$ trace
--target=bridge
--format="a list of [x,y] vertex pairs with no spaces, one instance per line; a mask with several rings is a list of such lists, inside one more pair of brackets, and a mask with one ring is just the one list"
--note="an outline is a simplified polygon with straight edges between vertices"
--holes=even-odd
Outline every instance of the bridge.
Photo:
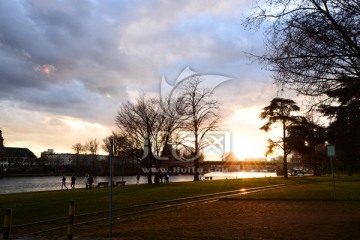
[[[258,172],[262,171],[273,172],[280,172],[283,166],[282,162],[258,161],[201,161],[200,166],[202,172],[217,171],[223,171],[221,170],[232,172],[241,171],[248,172],[253,171]],[[194,161],[186,161],[168,160],[162,162],[161,167],[166,168],[173,172],[181,173],[192,172],[194,165]],[[304,167],[301,164],[288,162],[288,169]]]
[[[229,162],[221,161],[202,161],[201,163],[200,161],[200,166],[205,172],[210,169],[221,169],[221,168],[225,169],[225,168],[229,171],[246,171],[255,170],[260,171],[262,170],[275,171],[276,167],[275,163],[270,162],[260,161],[233,161]],[[190,168],[194,166],[194,162],[193,161],[189,161],[163,160],[161,166],[162,168],[166,168],[170,169],[175,168]]]

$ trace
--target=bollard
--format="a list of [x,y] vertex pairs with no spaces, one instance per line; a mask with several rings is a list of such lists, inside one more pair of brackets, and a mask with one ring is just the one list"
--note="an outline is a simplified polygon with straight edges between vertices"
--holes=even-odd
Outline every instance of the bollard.
[[10,233],[12,218],[12,209],[9,208],[5,210],[4,226],[3,233],[3,239],[9,239],[10,237]]
[[69,214],[68,231],[68,240],[72,240],[73,236],[73,230],[74,220],[75,204],[74,206],[75,201],[73,200],[71,200],[69,206]]

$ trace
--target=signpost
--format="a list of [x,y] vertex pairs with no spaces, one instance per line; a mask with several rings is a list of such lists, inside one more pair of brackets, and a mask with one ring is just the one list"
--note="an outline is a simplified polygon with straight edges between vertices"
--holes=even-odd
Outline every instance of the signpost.
[[332,158],[336,156],[335,149],[335,145],[327,145],[327,155],[330,159],[331,165],[332,176],[333,184],[333,196],[335,200],[336,197],[336,189],[334,173],[333,164]]

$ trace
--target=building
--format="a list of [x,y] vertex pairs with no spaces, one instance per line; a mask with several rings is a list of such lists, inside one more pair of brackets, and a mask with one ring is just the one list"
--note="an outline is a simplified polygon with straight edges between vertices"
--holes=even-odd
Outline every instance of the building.
[[106,155],[96,155],[94,159],[92,155],[90,154],[84,154],[64,153],[55,153],[54,149],[50,149],[46,150],[41,153],[41,158],[46,158],[47,160],[47,165],[56,166],[67,166],[72,164],[76,164],[77,161],[86,164],[90,164],[94,163],[91,161],[95,160],[96,162],[104,161],[108,160],[108,156]]
[[1,128],[0,130],[0,166],[3,167],[14,167],[31,166],[36,164],[37,157],[36,157],[34,153],[27,148],[9,147],[5,147],[4,144],[4,137],[3,139]]

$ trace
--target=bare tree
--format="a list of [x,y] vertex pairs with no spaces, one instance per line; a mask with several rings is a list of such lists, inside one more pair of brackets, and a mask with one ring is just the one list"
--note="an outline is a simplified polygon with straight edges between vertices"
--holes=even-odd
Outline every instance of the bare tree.
[[214,130],[218,127],[219,119],[220,119],[219,112],[219,104],[217,100],[213,96],[211,90],[201,86],[201,80],[200,76],[197,77],[193,77],[183,82],[180,88],[181,93],[181,100],[184,105],[183,113],[182,113],[186,120],[184,121],[183,125],[183,129],[190,132],[194,134],[194,147],[193,151],[194,167],[195,171],[194,176],[194,181],[200,181],[199,175],[200,161],[201,150],[209,144],[202,141],[208,131]]
[[97,139],[89,139],[86,143],[85,145],[87,150],[89,151],[91,155],[97,155],[99,144],[99,143]]
[[99,145],[99,143],[97,139],[89,139],[86,143],[85,145],[87,150],[90,152],[92,161],[92,168],[94,168],[96,164],[97,156]]
[[266,52],[257,58],[270,70],[275,72],[275,81],[282,87],[296,90],[298,93],[310,96],[320,96],[345,86],[344,79],[355,81],[357,90],[360,86],[360,5],[358,0],[305,0],[301,1],[293,0],[259,0],[253,12],[246,20],[247,26],[257,27],[264,22],[269,23],[265,26],[266,44]]
[[160,102],[162,110],[160,125],[160,129],[161,131],[159,135],[159,140],[161,148],[159,156],[174,159],[173,152],[173,146],[174,142],[179,141],[179,140],[176,134],[178,131],[182,129],[187,118],[188,117],[184,116],[185,104],[183,101],[182,97],[174,95],[170,95],[165,99]]
[[84,147],[81,143],[77,143],[72,146],[72,149],[75,153],[75,165],[77,170],[79,169],[82,164],[80,162],[79,155],[84,151]]
[[[124,103],[120,108],[116,117],[116,124],[119,130],[119,134],[123,136],[131,143],[131,147],[135,150],[144,149],[144,156],[138,159],[143,166],[148,170],[148,184],[152,183],[152,167],[158,167],[158,163],[154,154],[154,147],[157,146],[157,134],[160,130],[160,123],[162,119],[161,113],[157,110],[159,107],[159,101],[154,98],[145,98],[145,96],[140,96],[134,103],[130,102]],[[144,145],[145,140],[148,144],[145,150]]]
[[[212,92],[209,90],[200,86],[201,80],[197,77],[182,82],[178,90],[177,94],[173,94],[167,98],[161,101],[155,98],[145,98],[145,96],[139,97],[134,103],[130,102],[125,103],[121,106],[116,118],[116,124],[119,130],[118,134],[125,137],[133,149],[144,149],[143,157],[139,159],[140,163],[148,170],[148,183],[152,183],[152,168],[159,169],[162,162],[167,160],[174,155],[173,143],[178,144],[179,141],[177,132],[185,130],[195,134],[195,145],[191,154],[194,161],[194,165],[196,170],[194,180],[199,180],[199,162],[201,158],[200,150],[207,146],[201,141],[207,132],[216,128],[219,119],[218,110],[218,102],[212,98]],[[160,172],[156,171],[155,183],[157,183]]]
[[[172,150],[172,144],[175,132],[183,127],[183,120],[180,115],[183,104],[177,97],[168,98],[161,101],[156,98],[146,98],[143,94],[133,102],[123,103],[116,117],[116,124],[119,130],[117,134],[127,144],[123,144],[122,150],[124,154],[128,154],[137,157],[139,162],[143,165],[148,173],[148,183],[152,184],[152,175],[155,173],[155,183],[159,183],[160,166],[163,161],[167,161],[171,158]],[[139,149],[142,149],[142,156],[139,156]],[[158,170],[156,172],[151,171],[154,168]]]
[[84,147],[81,143],[77,143],[73,145],[72,148],[72,149],[75,153],[75,154],[79,155],[82,151],[83,152]]

